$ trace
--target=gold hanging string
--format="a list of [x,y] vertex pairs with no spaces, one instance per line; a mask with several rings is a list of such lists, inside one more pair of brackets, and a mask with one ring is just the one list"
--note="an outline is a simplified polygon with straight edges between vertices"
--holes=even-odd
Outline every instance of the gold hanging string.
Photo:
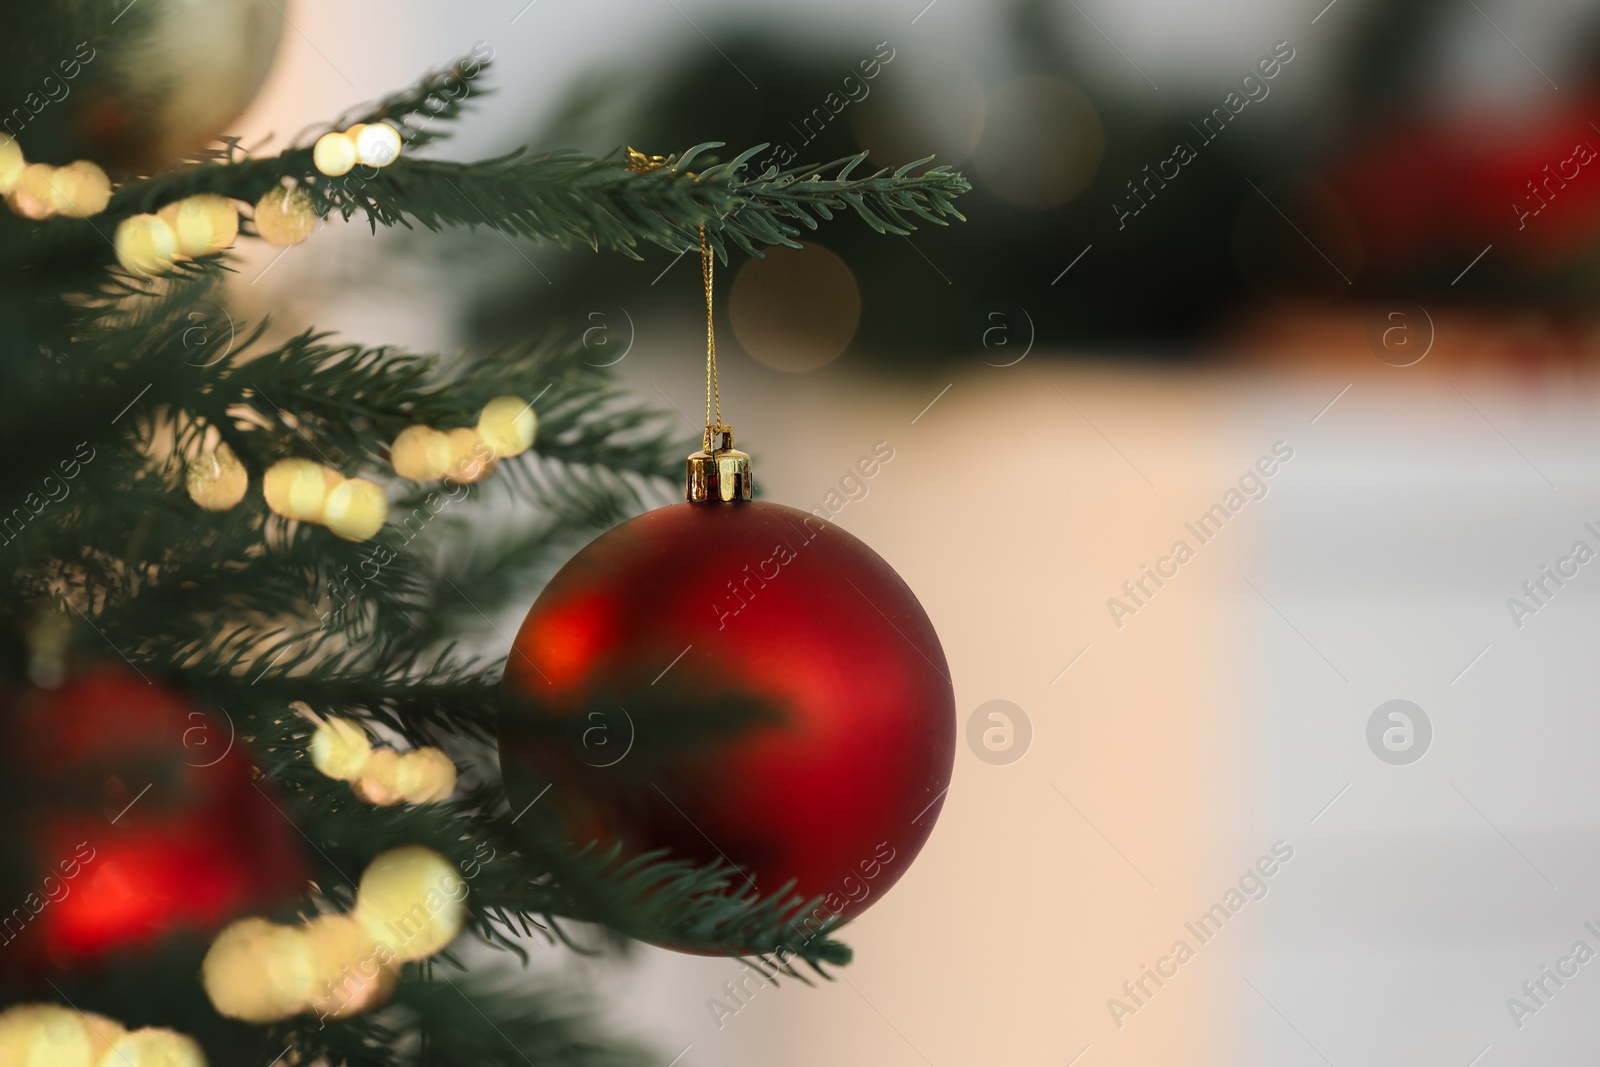
[[[726,426],[722,421],[714,326],[714,270],[715,254],[707,239],[705,224],[701,224],[698,229],[706,310],[706,407],[705,450],[709,452],[724,448],[731,448],[731,427]],[[646,173],[667,164],[667,157],[650,155],[628,146],[626,153],[626,168],[633,173]]]
[[701,224],[699,231],[701,257],[706,309],[707,341],[706,430],[708,438],[714,433],[721,433],[727,429],[722,422],[714,329],[713,298],[714,253],[707,241],[705,227]]

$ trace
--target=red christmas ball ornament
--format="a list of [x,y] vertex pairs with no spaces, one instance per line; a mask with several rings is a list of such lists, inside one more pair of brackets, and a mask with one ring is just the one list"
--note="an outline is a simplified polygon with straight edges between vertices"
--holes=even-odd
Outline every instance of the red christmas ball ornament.
[[[731,432],[718,424],[689,463],[688,501],[640,515],[594,540],[561,569],[538,597],[514,642],[504,681],[539,709],[501,723],[499,753],[513,812],[524,808],[551,782],[569,828],[582,839],[621,840],[629,853],[659,848],[703,862],[724,860],[742,868],[764,895],[793,879],[798,895],[823,898],[827,912],[852,917],[880,897],[906,870],[930,833],[950,780],[955,744],[954,702],[948,667],[932,623],[903,579],[862,541],[813,514],[750,499],[749,457],[733,449]],[[639,772],[647,708],[668,721],[711,714],[731,701],[753,704],[768,715]]]
[[4,742],[0,749],[24,810],[7,875],[27,881],[4,926],[6,970],[85,966],[115,954],[151,948],[173,934],[208,935],[236,916],[295,897],[303,890],[305,874],[293,827],[252,779],[252,769],[226,719],[121,669],[102,668],[53,690],[30,690],[4,715]]

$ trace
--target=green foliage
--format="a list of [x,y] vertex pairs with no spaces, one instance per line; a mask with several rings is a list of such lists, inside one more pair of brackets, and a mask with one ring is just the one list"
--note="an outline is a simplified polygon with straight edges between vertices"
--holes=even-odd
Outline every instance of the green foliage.
[[319,1055],[351,1067],[385,1067],[425,1063],[432,1067],[526,1067],[530,1062],[545,1067],[641,1067],[661,1061],[642,1050],[599,1035],[599,1029],[572,993],[552,987],[528,989],[526,983],[492,982],[433,967],[431,977],[413,965],[399,989],[394,1004],[377,1015],[327,1024],[304,1023],[277,1028],[283,1044],[295,1046],[310,1062]]
[[376,225],[406,225],[411,219],[432,230],[448,225],[489,226],[504,233],[552,240],[567,248],[578,243],[639,258],[638,245],[646,242],[675,252],[696,245],[701,225],[725,263],[729,244],[756,256],[764,243],[798,247],[797,236],[838,214],[852,211],[879,233],[907,234],[920,222],[944,226],[948,217],[961,218],[952,200],[969,187],[960,176],[941,166],[911,176],[915,164],[854,179],[851,174],[865,161],[865,154],[826,165],[744,175],[748,161],[768,146],[758,144],[725,163],[711,163],[696,173],[687,169],[703,151],[720,146],[714,143],[694,147],[660,168],[642,173],[628,169],[618,156],[598,160],[565,151],[529,158],[520,153],[472,165],[422,160],[409,167],[387,169],[365,184],[330,185],[323,195],[326,208],[348,217],[360,211]]
[[[401,127],[407,162],[382,169],[361,167],[334,179],[317,173],[309,146],[293,147],[274,157],[245,157],[235,145],[207,160],[119,188],[105,213],[90,220],[57,219],[45,227],[32,226],[22,242],[33,258],[59,258],[77,263],[110,261],[107,236],[121,219],[206,191],[252,203],[287,179],[303,184],[313,195],[319,214],[366,218],[371,226],[485,226],[506,234],[617,251],[636,259],[645,243],[675,252],[696,245],[701,225],[724,263],[730,246],[759,257],[763,245],[797,246],[797,237],[840,214],[854,213],[878,233],[905,235],[921,224],[942,225],[962,217],[953,200],[971,187],[961,175],[941,165],[916,172],[928,159],[856,177],[866,153],[825,164],[749,172],[749,162],[769,146],[756,144],[725,163],[701,156],[719,143],[697,145],[650,171],[630,170],[620,150],[601,160],[566,151],[530,156],[519,150],[501,158],[465,163],[416,158],[411,153],[445,137],[440,125],[460,116],[486,63],[466,59],[415,87],[336,123],[333,129],[386,118]],[[451,82],[461,87],[452,97],[442,87]],[[422,104],[430,99],[441,102],[436,112]]]
[[[463,112],[485,64],[471,57],[335,125],[389,119],[407,132],[407,158],[382,172],[331,181],[316,174],[303,144],[270,158],[248,157],[235,144],[171,171],[123,185],[101,217],[40,223],[0,217],[0,268],[17,281],[0,293],[0,383],[8,405],[0,436],[8,461],[0,471],[0,616],[13,639],[67,621],[80,658],[119,660],[225,711],[306,840],[322,906],[349,907],[360,870],[379,852],[400,842],[427,844],[469,872],[470,927],[481,943],[525,956],[529,936],[592,950],[571,924],[707,952],[780,954],[791,977],[850,961],[833,921],[798,923],[818,907],[783,890],[762,898],[732,869],[569,842],[555,802],[517,827],[488,749],[502,715],[540,721],[498,685],[504,663],[463,654],[456,643],[500,615],[591,534],[667,498],[691,442],[673,438],[663,417],[633,401],[568,338],[546,336],[501,354],[448,358],[352,344],[312,330],[270,343],[268,324],[235,322],[219,294],[228,258],[196,260],[155,281],[115,272],[109,235],[121,219],[206,190],[250,201],[287,179],[309,185],[323,214],[385,225],[487,225],[503,233],[637,254],[644,244],[680,251],[704,224],[724,257],[729,245],[753,253],[847,211],[888,234],[960,217],[952,200],[967,184],[945,168],[854,176],[860,157],[826,167],[746,175],[753,150],[690,172],[704,145],[647,174],[566,153],[461,164],[412,158]],[[445,956],[437,966],[409,966],[396,1003],[381,1013],[322,1025],[302,1018],[242,1037],[267,1063],[284,1046],[352,1066],[434,1064],[542,1063],[616,1067],[644,1062],[639,1050],[604,1039],[557,994],[510,992],[451,973]],[[444,746],[464,768],[461,799],[420,808],[376,809],[309,766],[307,712],[362,718],[413,743]],[[485,400],[507,393],[532,399],[540,423],[537,444],[481,485],[412,485],[389,471],[387,445],[406,425],[471,426]],[[389,556],[271,514],[258,493],[262,471],[282,457],[303,457],[385,486],[391,519],[377,537]],[[748,725],[764,711],[732,698],[688,727],[665,691],[660,708],[641,708],[641,764]],[[201,512],[183,492],[184,463],[220,439],[252,472],[252,492],[227,512]],[[485,529],[483,498],[492,493],[520,516],[514,525]],[[17,685],[21,658],[0,656]]]

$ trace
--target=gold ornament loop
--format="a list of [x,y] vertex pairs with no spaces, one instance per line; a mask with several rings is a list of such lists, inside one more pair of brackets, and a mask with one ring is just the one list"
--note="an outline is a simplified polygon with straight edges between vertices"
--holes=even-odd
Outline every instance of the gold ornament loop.
[[[706,420],[701,450],[687,457],[685,496],[690,502],[728,502],[750,500],[753,494],[752,468],[749,455],[735,448],[733,428],[722,421],[714,319],[714,274],[715,254],[707,237],[705,223],[698,227],[706,317]],[[648,155],[629,146],[626,151],[627,169],[635,173],[646,173],[667,164],[667,157]]]
[[717,257],[706,239],[706,227],[701,226],[701,279],[706,285],[706,433],[701,439],[701,450],[689,457],[682,493],[693,502],[747,501],[756,488],[750,472],[750,456],[733,447],[733,428],[722,421],[722,388],[717,380],[717,321],[712,313],[712,280]]
[[707,351],[706,372],[706,423],[701,451],[688,457],[686,475],[686,498],[692,502],[730,502],[750,500],[754,491],[750,456],[734,447],[733,428],[722,421],[713,314],[714,253],[706,237],[705,225],[700,225],[699,232],[706,314]]
[[667,157],[657,155],[651,156],[629,146],[626,150],[627,166],[628,170],[635,173],[644,173],[658,168],[666,164]]

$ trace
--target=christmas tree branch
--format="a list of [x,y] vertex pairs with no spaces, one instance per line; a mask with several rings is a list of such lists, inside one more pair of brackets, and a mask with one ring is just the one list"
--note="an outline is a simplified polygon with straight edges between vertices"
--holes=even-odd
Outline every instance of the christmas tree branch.
[[[618,522],[622,501],[605,493],[592,494],[587,506],[565,507],[553,513],[547,511],[516,527],[485,536],[473,537],[475,518],[448,519],[435,534],[430,531],[428,545],[436,562],[428,572],[411,605],[412,630],[398,636],[394,651],[427,648],[463,634],[490,628],[484,620],[499,618],[515,606],[527,604],[527,590],[534,589],[593,534]],[[493,638],[503,641],[503,635],[491,632]]]
[[352,799],[341,783],[305,781],[306,790],[293,792],[296,822],[321,844],[329,866],[323,873],[325,887],[339,885],[341,871],[358,871],[385,847],[419,842],[443,854],[465,873],[475,932],[488,944],[509,947],[518,937],[539,936],[580,948],[561,927],[564,921],[598,924],[629,938],[730,955],[757,955],[773,958],[781,972],[800,979],[799,963],[826,978],[826,968],[850,963],[850,948],[832,937],[842,921],[818,900],[804,901],[787,886],[763,897],[742,874],[718,862],[704,868],[654,852],[623,859],[617,847],[572,846],[547,816],[548,837],[542,840],[527,826],[512,826],[513,814],[489,815],[501,794],[494,790],[459,803],[384,813]]
[[488,226],[508,234],[614,250],[639,259],[638,247],[646,242],[676,252],[693,246],[703,224],[725,262],[728,244],[758,256],[760,244],[798,245],[796,237],[837,214],[853,212],[880,233],[908,234],[920,223],[941,225],[960,216],[953,199],[970,187],[961,176],[941,166],[912,175],[915,164],[853,178],[865,154],[823,165],[745,175],[747,161],[767,146],[758,144],[727,163],[707,165],[694,174],[687,169],[702,151],[720,146],[707,143],[652,171],[632,171],[621,158],[594,159],[567,152],[527,158],[520,154],[471,164],[418,160],[382,171],[368,183],[320,186],[325,207],[348,217],[360,211],[376,225],[420,225],[435,230],[451,225]]
[[[407,89],[391,94],[374,104],[361,106],[341,116],[328,126],[311,128],[317,133],[327,129],[346,130],[356,125],[387,121],[396,126],[406,149],[413,151],[449,137],[449,123],[463,117],[469,100],[493,92],[477,83],[492,65],[493,49],[480,41],[470,54],[457,60],[448,67],[430,72]],[[304,144],[306,137],[296,137],[296,143]]]
[[[718,863],[704,868],[655,852],[624,859],[618,847],[574,846],[562,818],[560,801],[512,814],[498,786],[484,786],[453,803],[380,810],[358,799],[346,783],[330,780],[312,767],[306,753],[313,723],[282,710],[292,698],[321,713],[348,715],[362,711],[407,735],[416,744],[440,742],[439,734],[460,732],[474,713],[513,714],[532,731],[546,730],[549,744],[565,743],[565,726],[528,711],[525,699],[491,690],[482,675],[475,682],[464,667],[440,665],[432,674],[458,676],[450,717],[419,730],[425,703],[447,689],[435,677],[407,688],[342,666],[320,681],[273,672],[244,684],[236,677],[188,678],[195,694],[228,709],[241,736],[250,737],[257,765],[282,789],[287,812],[318,847],[310,860],[319,869],[316,880],[332,898],[348,906],[356,874],[385,849],[406,843],[423,843],[453,862],[468,884],[475,931],[491,945],[534,934],[563,941],[562,920],[601,924],[624,936],[716,953],[773,956],[780,970],[798,978],[797,961],[826,976],[825,966],[848,964],[851,950],[831,937],[841,921],[817,900],[803,901],[786,886],[764,896],[742,874]],[[655,707],[634,706],[638,735],[626,762],[634,779],[652,779],[678,756],[767,716],[751,702],[723,701],[684,721],[682,693],[662,697]],[[479,725],[484,734],[492,730],[492,719]]]
[[818,900],[804,901],[785,887],[767,897],[759,895],[742,874],[718,863],[704,868],[654,853],[623,859],[615,848],[574,847],[555,834],[541,841],[524,826],[519,833],[510,814],[489,815],[499,793],[485,791],[457,803],[396,810],[375,809],[354,797],[347,785],[324,778],[305,764],[303,748],[310,724],[281,714],[252,737],[256,759],[288,794],[278,802],[316,847],[308,858],[327,897],[342,907],[353,904],[356,875],[379,853],[401,844],[422,844],[442,854],[463,874],[474,931],[489,945],[520,950],[518,939],[534,936],[582,949],[561,926],[564,921],[600,924],[623,936],[714,953],[767,956],[774,971],[805,980],[798,963],[826,978],[826,967],[848,964],[851,950],[832,936],[841,921]]
[[309,149],[293,149],[277,157],[195,165],[119,189],[105,215],[110,225],[120,216],[150,211],[187,196],[207,191],[253,202],[288,176],[305,183],[321,215],[365,216],[373,226],[487,226],[507,234],[617,251],[636,259],[643,243],[678,252],[695,244],[702,224],[725,262],[729,245],[758,256],[762,245],[797,246],[797,237],[839,214],[855,214],[879,233],[910,234],[921,224],[943,225],[963,217],[953,201],[971,187],[961,175],[942,165],[912,173],[928,159],[856,177],[866,153],[825,164],[745,174],[748,161],[768,146],[757,144],[726,163],[710,163],[690,172],[699,154],[721,145],[710,143],[693,148],[651,172],[632,170],[619,155],[598,159],[566,151],[529,157],[520,152],[494,159],[465,163],[408,158],[383,170],[329,179],[316,173]]
[[678,253],[695,245],[701,225],[725,263],[731,246],[758,257],[764,245],[797,246],[797,237],[840,214],[854,214],[877,232],[904,235],[925,224],[943,225],[962,216],[954,200],[971,187],[960,174],[942,165],[918,171],[929,159],[857,176],[866,153],[824,164],[749,172],[749,161],[768,146],[755,145],[725,163],[695,161],[721,143],[700,144],[648,171],[630,167],[620,153],[599,160],[566,151],[534,156],[521,153],[469,163],[419,159],[414,151],[442,138],[444,126],[461,115],[488,58],[477,53],[333,125],[388,120],[402,132],[404,159],[382,170],[364,167],[333,179],[317,172],[309,145],[300,144],[272,157],[242,157],[237,150],[121,186],[105,212],[91,220],[56,219],[44,226],[0,219],[0,229],[15,230],[17,240],[0,242],[27,261],[84,264],[111,260],[109,235],[121,220],[199,193],[215,193],[252,203],[288,178],[310,189],[319,215],[364,216],[372,226],[487,226],[506,234],[619,251],[635,259],[647,243]]
[[306,1015],[275,1027],[263,1047],[292,1047],[298,1054],[296,1063],[330,1063],[353,1067],[409,1067],[418,1062],[411,1052],[418,1038],[425,1039],[433,1053],[430,1063],[443,1067],[526,1067],[530,1062],[545,1067],[642,1067],[659,1061],[641,1048],[601,1036],[598,1023],[571,992],[553,987],[527,988],[527,983],[461,975],[440,964],[428,969],[409,964],[391,1005],[377,1014],[324,1022]]
[[[328,584],[370,569],[371,546],[344,545],[322,530],[301,528],[264,538],[283,524],[264,509],[257,495],[225,514],[196,512],[179,493],[185,459],[197,453],[204,428],[213,427],[256,476],[285,455],[301,456],[403,487],[387,467],[388,442],[406,425],[471,426],[486,399],[506,392],[535,398],[540,437],[529,454],[502,462],[498,475],[483,486],[429,484],[397,494],[380,540],[402,558],[383,562],[384,580],[360,598],[364,606],[401,608],[394,626],[414,623],[425,604],[404,605],[405,596],[427,585],[424,562],[437,534],[408,549],[441,510],[493,490],[541,504],[548,516],[587,529],[642,509],[651,480],[672,476],[689,442],[673,445],[658,414],[636,404],[613,384],[608,371],[588,364],[551,340],[442,373],[439,358],[330,342],[322,335],[306,333],[260,352],[244,328],[194,308],[209,294],[210,278],[183,279],[116,312],[86,313],[78,325],[72,360],[52,364],[31,420],[9,424],[21,462],[0,475],[20,499],[80,443],[100,460],[83,468],[72,497],[0,540],[0,559],[69,558],[77,560],[88,585],[100,573],[107,587],[131,593],[131,577],[170,608],[159,590],[190,597],[190,611],[231,609],[266,615],[314,610]],[[141,608],[130,603],[128,629],[136,634],[168,633],[139,623]],[[129,530],[139,532],[140,551],[129,551]],[[571,537],[548,524],[550,538]]]

